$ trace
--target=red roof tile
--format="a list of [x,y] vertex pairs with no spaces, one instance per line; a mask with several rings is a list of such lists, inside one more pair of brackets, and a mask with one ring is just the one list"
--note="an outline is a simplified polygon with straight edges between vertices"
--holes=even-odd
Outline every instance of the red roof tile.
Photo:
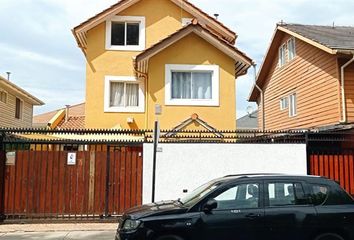
[[71,118],[70,116],[66,122],[64,118],[59,124],[58,123],[57,129],[63,130],[74,129],[84,129],[85,127],[85,116],[72,116]]

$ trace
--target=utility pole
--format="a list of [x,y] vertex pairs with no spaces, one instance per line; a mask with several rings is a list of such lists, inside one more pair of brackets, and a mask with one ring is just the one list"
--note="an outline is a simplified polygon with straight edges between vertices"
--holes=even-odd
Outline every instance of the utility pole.
[[152,202],[155,202],[155,195],[156,177],[156,167],[157,149],[159,140],[160,130],[159,124],[158,115],[161,115],[161,105],[156,105],[155,108],[155,115],[156,117],[154,125],[153,145],[153,163],[152,190]]

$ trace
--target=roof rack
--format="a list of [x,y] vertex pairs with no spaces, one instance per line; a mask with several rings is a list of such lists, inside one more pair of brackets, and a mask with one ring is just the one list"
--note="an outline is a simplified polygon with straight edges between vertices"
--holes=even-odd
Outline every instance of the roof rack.
[[283,175],[285,174],[273,173],[248,173],[244,174],[240,174],[228,175],[224,176],[224,178],[229,177],[245,177],[252,176],[267,175]]

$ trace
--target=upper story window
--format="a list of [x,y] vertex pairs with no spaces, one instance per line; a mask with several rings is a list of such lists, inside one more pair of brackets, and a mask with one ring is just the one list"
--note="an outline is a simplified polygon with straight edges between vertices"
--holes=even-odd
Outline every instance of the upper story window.
[[286,44],[283,44],[279,49],[279,65],[281,68],[284,64],[285,66],[286,60]]
[[284,65],[288,62],[289,62],[294,59],[296,55],[296,51],[295,38],[291,38],[279,48],[279,67],[285,66]]
[[137,51],[141,51],[145,49],[145,17],[127,16],[116,16],[106,22],[106,50],[116,50]]
[[166,72],[165,101],[165,105],[211,106],[219,106],[219,66],[213,65],[166,65]]
[[292,117],[293,117],[297,115],[297,97],[296,93],[294,93],[289,96],[289,116]]
[[7,92],[5,91],[0,89],[0,102],[7,104],[5,103],[7,103]]
[[22,119],[23,109],[23,101],[21,99],[17,98],[16,97],[15,108],[15,118],[18,119]]
[[145,101],[144,96],[144,85],[141,81],[137,81],[135,77],[125,77],[107,76],[105,79],[105,98],[104,100],[105,112],[144,112],[144,105]]
[[296,54],[295,39],[296,38],[290,38],[287,43],[288,53],[288,60],[290,61],[295,58]]
[[282,99],[281,97],[280,104],[280,110],[284,110],[287,109],[289,104],[288,97],[283,97]]

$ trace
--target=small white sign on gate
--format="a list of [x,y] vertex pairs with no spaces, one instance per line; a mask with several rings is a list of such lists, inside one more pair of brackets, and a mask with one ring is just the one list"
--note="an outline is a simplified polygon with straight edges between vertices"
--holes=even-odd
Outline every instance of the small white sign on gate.
[[69,152],[67,156],[67,165],[76,165],[76,152]]
[[16,157],[16,152],[7,152],[6,155],[6,165],[10,165],[11,166],[15,165]]

